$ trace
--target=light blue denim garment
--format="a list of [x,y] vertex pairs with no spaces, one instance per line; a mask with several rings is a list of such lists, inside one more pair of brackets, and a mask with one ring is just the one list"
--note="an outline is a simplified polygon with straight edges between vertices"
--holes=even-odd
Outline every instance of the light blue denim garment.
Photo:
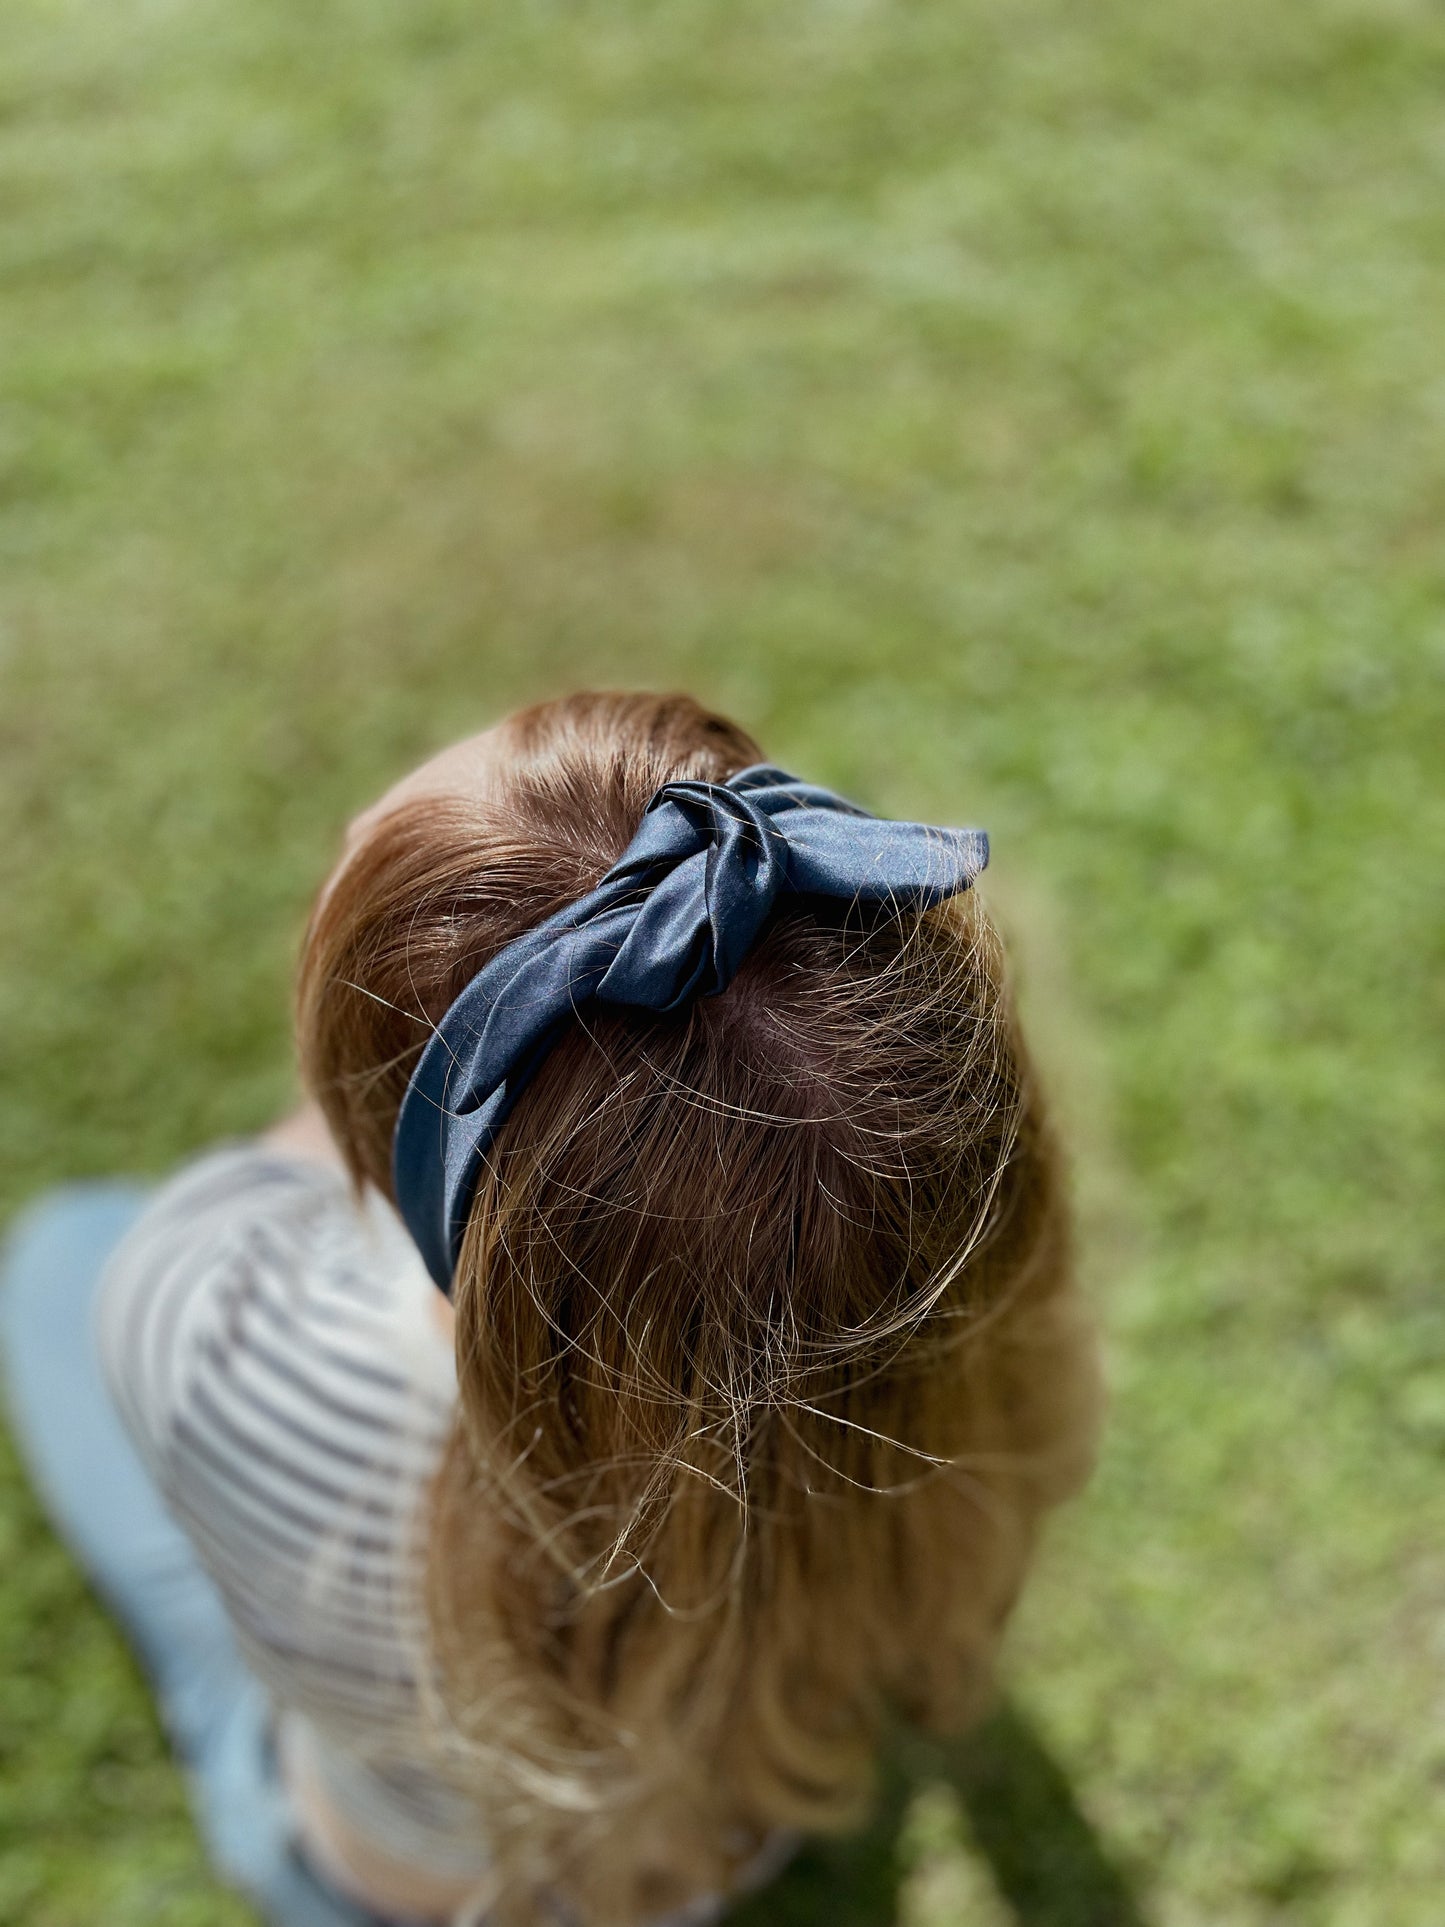
[[0,1346],[10,1422],[32,1481],[56,1529],[128,1635],[152,1683],[166,1730],[186,1772],[196,1821],[219,1878],[243,1892],[272,1927],[376,1927],[375,1918],[322,1884],[295,1852],[293,1824],[275,1766],[266,1693],[244,1665],[217,1593],[122,1429],[104,1379],[92,1328],[96,1289],[106,1259],[145,1201],[140,1186],[93,1182],[56,1191],[22,1214],[0,1260]]

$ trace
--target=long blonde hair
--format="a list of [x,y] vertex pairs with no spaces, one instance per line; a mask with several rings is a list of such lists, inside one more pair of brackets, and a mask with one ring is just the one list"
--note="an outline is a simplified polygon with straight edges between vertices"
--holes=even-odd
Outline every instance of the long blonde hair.
[[[450,1724],[473,1763],[479,1817],[498,1858],[497,1918],[533,1918],[540,1893],[560,1895],[593,1927],[633,1923],[728,1884],[774,1829],[847,1826],[864,1808],[881,1724],[891,1710],[946,1729],[962,1726],[985,1704],[992,1656],[1044,1511],[1082,1478],[1096,1409],[1093,1350],[1072,1282],[1068,1216],[1055,1150],[1005,987],[999,942],[975,891],[924,914],[780,913],[726,992],[670,1017],[613,1011],[580,1021],[544,1061],[501,1134],[472,1208],[454,1284],[460,1410],[428,1524],[428,1613]],[[297,1001],[304,1069],[355,1175],[390,1194],[390,1139],[408,1075],[432,1023],[496,950],[593,886],[629,842],[649,797],[672,778],[720,780],[761,756],[745,733],[684,697],[581,695],[512,718],[486,796],[413,799],[377,822],[317,910],[306,943]]]

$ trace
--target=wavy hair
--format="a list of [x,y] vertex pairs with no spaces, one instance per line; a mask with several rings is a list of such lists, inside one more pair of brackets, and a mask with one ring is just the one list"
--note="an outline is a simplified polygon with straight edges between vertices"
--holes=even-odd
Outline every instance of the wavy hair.
[[[498,1868],[497,1919],[533,1919],[542,1893],[563,1898],[589,1927],[622,1927],[732,1884],[775,1830],[843,1828],[865,1810],[880,1732],[891,1713],[956,1731],[985,1706],[992,1658],[1044,1512],[1084,1477],[1097,1407],[1094,1349],[1075,1289],[1060,1163],[1006,988],[1000,943],[976,889],[928,912],[780,911],[726,992],[669,1017],[615,1010],[586,1016],[553,1048],[502,1131],[472,1205],[454,1285],[460,1408],[427,1523],[428,1615],[451,1746],[461,1749]],[[390,1195],[390,1139],[412,1064],[446,1006],[499,948],[593,886],[629,843],[651,794],[672,778],[720,780],[762,757],[747,734],[683,696],[585,694],[524,711],[503,727],[495,781],[484,796],[411,799],[375,823],[313,915],[299,976],[298,1025],[304,1072],[356,1177]]]

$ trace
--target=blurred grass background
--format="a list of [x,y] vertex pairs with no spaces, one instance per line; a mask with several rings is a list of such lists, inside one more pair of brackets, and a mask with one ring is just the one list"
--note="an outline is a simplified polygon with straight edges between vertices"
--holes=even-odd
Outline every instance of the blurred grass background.
[[[889,812],[990,825],[993,897],[1015,934],[1030,1010],[1071,1125],[1091,1279],[1107,1329],[1114,1411],[1097,1483],[1055,1534],[1013,1646],[1013,1691],[1085,1818],[1153,1927],[1437,1927],[1445,1868],[1445,1306],[1439,1290],[1445,703],[1445,14],[1429,0],[1092,0],[311,0],[8,0],[0,62],[0,1208],[65,1175],[164,1167],[211,1137],[256,1128],[290,1100],[287,982],[302,913],[346,815],[428,748],[526,698],[590,682],[687,686],[747,721],[774,756]],[[209,1885],[137,1674],[42,1524],[9,1455],[0,1467],[0,1919],[57,1927],[243,1922],[245,1910]],[[899,1889],[873,1923],[1110,1927],[1097,1906],[1010,1899],[943,1780],[908,1795]]]

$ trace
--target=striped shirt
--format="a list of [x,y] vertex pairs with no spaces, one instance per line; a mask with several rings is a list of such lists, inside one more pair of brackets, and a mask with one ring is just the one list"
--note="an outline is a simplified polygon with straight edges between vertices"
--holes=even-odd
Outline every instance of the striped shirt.
[[340,1172],[240,1144],[203,1156],[160,1188],[112,1257],[101,1287],[100,1336],[106,1371],[127,1430],[222,1596],[246,1660],[277,1706],[285,1754],[318,1781],[337,1816],[392,1858],[462,1882],[482,1878],[488,1863],[477,1812],[423,1708],[431,1682],[422,1590],[426,1496],[451,1428],[457,1392],[452,1354],[433,1317],[432,1283],[391,1206],[370,1191],[361,1205]]

